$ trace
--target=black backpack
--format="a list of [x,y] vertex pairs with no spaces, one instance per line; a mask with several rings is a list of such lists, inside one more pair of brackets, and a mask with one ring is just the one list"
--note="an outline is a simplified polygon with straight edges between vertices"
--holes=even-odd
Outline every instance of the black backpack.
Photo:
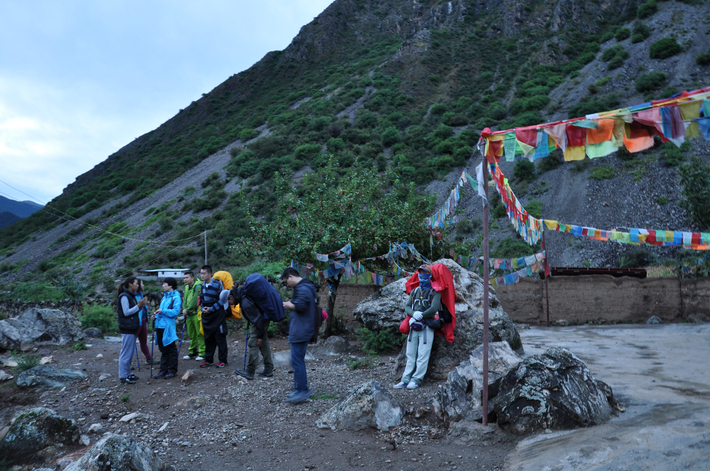
[[314,300],[315,309],[314,307],[315,312],[314,317],[314,325],[315,329],[313,337],[311,338],[310,343],[316,343],[318,339],[320,329],[322,325],[323,320],[322,313],[323,310],[321,308],[318,304],[318,294],[317,289]]

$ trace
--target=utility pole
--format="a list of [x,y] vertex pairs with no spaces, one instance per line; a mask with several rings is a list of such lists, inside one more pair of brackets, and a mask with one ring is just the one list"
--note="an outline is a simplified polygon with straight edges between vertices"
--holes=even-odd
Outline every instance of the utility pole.
[[204,234],[204,254],[205,252],[204,259],[204,264],[207,265],[207,255],[208,251],[207,246],[207,232],[205,229]]

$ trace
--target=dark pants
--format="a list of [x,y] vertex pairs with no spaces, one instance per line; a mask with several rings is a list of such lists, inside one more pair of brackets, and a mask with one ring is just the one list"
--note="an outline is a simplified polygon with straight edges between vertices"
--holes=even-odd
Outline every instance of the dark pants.
[[156,335],[156,341],[161,352],[160,371],[167,374],[168,373],[177,374],[178,368],[178,355],[176,343],[175,341],[168,345],[163,345],[162,341],[163,337],[164,329],[155,329]]
[[222,323],[219,328],[210,334],[205,336],[205,362],[209,363],[213,363],[214,359],[214,354],[217,347],[219,348],[219,362],[228,364],[228,351],[226,337],[227,339],[227,330],[226,323]]
[[138,340],[139,338],[140,348],[146,359],[146,360],[150,361],[151,359],[150,349],[148,348],[147,341],[147,325],[148,321],[147,318],[143,318],[141,326],[137,334]]
[[305,364],[305,358],[308,342],[300,342],[298,343],[291,343],[291,361],[294,374],[294,390],[298,392],[304,391],[308,391],[308,386],[306,369]]

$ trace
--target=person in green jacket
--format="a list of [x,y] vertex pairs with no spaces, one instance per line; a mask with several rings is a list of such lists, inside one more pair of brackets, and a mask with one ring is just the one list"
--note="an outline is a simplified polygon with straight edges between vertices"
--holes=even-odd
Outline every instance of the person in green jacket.
[[200,322],[197,315],[198,309],[198,297],[201,291],[202,281],[195,278],[193,271],[188,271],[184,273],[183,280],[185,284],[184,291],[184,304],[183,315],[185,315],[185,321],[187,324],[188,335],[190,340],[190,348],[188,354],[182,358],[186,360],[192,359],[203,362],[205,353],[205,347],[204,336],[200,331]]

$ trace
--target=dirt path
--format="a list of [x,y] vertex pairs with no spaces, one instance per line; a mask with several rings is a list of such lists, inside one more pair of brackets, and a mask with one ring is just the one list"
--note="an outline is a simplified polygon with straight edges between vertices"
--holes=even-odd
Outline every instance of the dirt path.
[[[117,381],[117,358],[121,343],[109,340],[92,340],[90,349],[76,352],[68,348],[51,351],[58,366],[85,370],[89,376],[85,381],[71,385],[64,390],[41,393],[35,404],[55,409],[63,415],[76,420],[84,434],[93,423],[101,423],[105,431],[126,435],[146,444],[166,462],[181,470],[241,469],[252,470],[357,469],[373,470],[472,469],[501,470],[505,457],[516,444],[508,439],[496,440],[476,446],[464,446],[446,438],[445,428],[430,409],[431,399],[438,385],[427,382],[416,392],[389,389],[408,409],[404,425],[390,432],[379,432],[373,429],[360,432],[331,431],[317,428],[314,423],[321,415],[347,396],[349,389],[373,378],[390,387],[394,382],[390,375],[395,355],[375,357],[371,368],[350,370],[347,357],[319,357],[307,364],[310,389],[316,394],[305,403],[293,406],[284,399],[290,391],[293,379],[287,368],[278,368],[273,379],[241,380],[231,372],[243,364],[243,342],[242,331],[230,334],[230,365],[223,369],[200,369],[196,361],[179,359],[180,376],[188,369],[194,369],[198,381],[186,387],[178,378],[167,380],[151,380],[145,367],[135,372],[141,379],[134,385],[119,385]],[[28,394],[17,394],[15,387],[2,388],[0,418],[6,423],[24,407],[15,403],[27,400]],[[133,411],[151,416],[148,420],[131,423],[119,422],[120,418]],[[272,340],[272,349],[276,352],[289,349],[286,339]],[[112,377],[99,381],[100,373],[109,373]],[[96,435],[91,435],[92,445],[100,438]],[[158,431],[167,423],[164,432]]]

